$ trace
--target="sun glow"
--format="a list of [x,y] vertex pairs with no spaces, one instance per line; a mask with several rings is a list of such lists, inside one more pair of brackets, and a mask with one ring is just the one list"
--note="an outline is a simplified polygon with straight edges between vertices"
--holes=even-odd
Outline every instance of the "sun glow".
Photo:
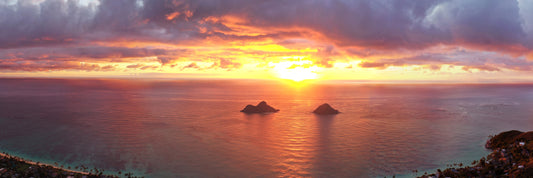
[[319,77],[318,72],[319,72],[321,68],[313,64],[313,62],[308,60],[302,60],[300,61],[286,61],[275,63],[269,62],[269,66],[273,67],[273,69],[279,78],[283,79],[287,79],[298,82],[305,80],[316,79],[320,78]]

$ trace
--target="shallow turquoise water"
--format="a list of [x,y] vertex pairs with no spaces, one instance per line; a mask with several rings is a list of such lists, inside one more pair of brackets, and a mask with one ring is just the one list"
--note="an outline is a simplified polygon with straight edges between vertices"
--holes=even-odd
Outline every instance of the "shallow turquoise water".
[[[81,164],[105,169],[109,174],[120,170],[148,177],[291,177],[297,176],[330,177],[353,177],[414,176],[411,170],[432,171],[452,163],[469,163],[484,156],[489,152],[482,147],[489,136],[511,129],[531,130],[533,123],[533,85],[409,85],[313,84],[297,87],[273,81],[225,80],[111,80],[76,79],[0,79],[0,150],[25,157],[37,161],[62,164],[73,167]],[[239,112],[246,104],[255,104],[263,100],[282,111],[266,115],[247,115]],[[343,113],[335,116],[325,117],[316,116],[310,112],[325,101]]]

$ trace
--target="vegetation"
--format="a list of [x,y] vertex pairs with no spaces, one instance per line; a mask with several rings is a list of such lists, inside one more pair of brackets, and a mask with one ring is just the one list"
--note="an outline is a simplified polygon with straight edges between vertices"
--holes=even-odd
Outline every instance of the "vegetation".
[[459,167],[448,168],[442,171],[440,170],[433,174],[425,174],[421,177],[425,178],[430,177],[488,177],[486,178],[495,177],[533,177],[533,158],[531,153],[533,153],[533,132],[522,132],[514,130],[511,131],[503,132],[489,139],[485,147],[494,151],[486,157],[481,158],[479,161],[474,161],[471,166],[462,167],[462,165],[458,165]]
[[55,166],[27,161],[21,158],[13,156],[3,153],[0,157],[0,178],[9,177],[33,177],[37,178],[42,177],[68,177],[91,178],[108,178],[129,177],[127,178],[136,177],[131,173],[126,173],[122,175],[122,172],[118,171],[118,175],[104,175],[103,170],[95,169],[97,168],[90,169],[84,166],[78,166],[75,168],[81,171],[64,169],[63,166],[58,167],[58,163],[54,163]]

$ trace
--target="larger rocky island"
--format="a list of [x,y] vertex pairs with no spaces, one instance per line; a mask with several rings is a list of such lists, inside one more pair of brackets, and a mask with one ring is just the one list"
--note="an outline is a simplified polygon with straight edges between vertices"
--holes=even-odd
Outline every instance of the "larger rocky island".
[[278,112],[279,110],[280,109],[276,109],[269,105],[264,101],[261,101],[258,105],[254,106],[252,105],[248,105],[242,110],[240,111],[242,112],[251,114],[252,113],[267,113]]
[[449,168],[442,171],[438,169],[437,173],[430,174],[426,174],[420,177],[426,178],[429,177],[496,177],[533,177],[533,131],[527,132],[523,132],[515,130],[510,130],[512,131],[503,132],[491,138],[487,141],[486,148],[494,151],[485,157],[473,162],[471,166],[455,168]]

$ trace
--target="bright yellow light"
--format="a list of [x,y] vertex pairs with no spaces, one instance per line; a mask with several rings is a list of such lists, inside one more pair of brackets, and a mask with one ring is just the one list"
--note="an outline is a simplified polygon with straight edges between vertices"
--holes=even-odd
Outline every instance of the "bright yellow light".
[[305,80],[313,79],[317,79],[319,77],[317,72],[321,69],[315,65],[313,65],[313,62],[308,60],[304,60],[302,61],[286,61],[275,63],[270,62],[269,64],[277,74],[279,78],[292,80],[298,82]]

